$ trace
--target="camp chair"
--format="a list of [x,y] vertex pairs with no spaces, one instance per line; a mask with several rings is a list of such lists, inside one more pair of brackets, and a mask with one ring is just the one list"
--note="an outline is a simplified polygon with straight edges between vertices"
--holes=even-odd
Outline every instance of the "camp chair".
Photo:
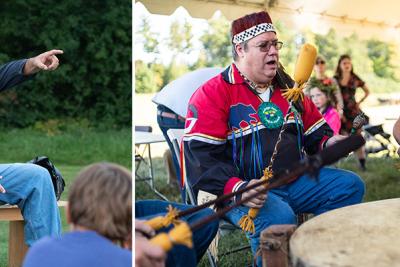
[[[174,152],[178,159],[180,159],[180,153],[181,149],[180,145],[181,145],[184,132],[184,129],[168,129],[167,134],[173,144]],[[219,229],[218,234],[223,236],[235,230],[241,229],[236,226],[225,220],[221,219],[219,225]],[[197,205],[197,201],[194,196],[192,189],[186,178],[184,183],[187,196],[186,199],[187,204]],[[214,244],[214,253],[211,252],[210,247],[207,251],[207,256],[212,267],[216,267],[217,266],[216,262],[217,250],[216,244]],[[229,254],[238,252],[246,249],[250,249],[250,245],[245,245],[247,246],[242,246],[231,250],[219,256],[225,256]],[[179,161],[179,165],[181,164]]]
[[374,154],[382,151],[386,153],[386,157],[396,154],[396,147],[390,139],[391,135],[387,133],[383,130],[382,124],[376,125],[371,125],[369,124],[364,126],[362,132],[366,141],[365,149],[367,154]]

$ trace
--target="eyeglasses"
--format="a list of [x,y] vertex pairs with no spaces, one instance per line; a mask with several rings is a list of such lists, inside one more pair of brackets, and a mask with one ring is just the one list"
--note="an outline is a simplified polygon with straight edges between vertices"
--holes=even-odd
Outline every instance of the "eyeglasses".
[[259,48],[261,52],[268,52],[270,50],[271,46],[273,46],[278,50],[280,50],[282,48],[283,44],[283,42],[275,40],[274,41],[270,41],[262,42],[261,44],[254,46]]
[[316,65],[323,64],[321,65],[325,64],[325,61],[316,61]]

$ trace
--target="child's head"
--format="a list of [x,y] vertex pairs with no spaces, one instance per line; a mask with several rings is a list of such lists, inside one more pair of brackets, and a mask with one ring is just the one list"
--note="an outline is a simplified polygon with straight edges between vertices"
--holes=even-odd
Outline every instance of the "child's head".
[[309,81],[307,85],[307,93],[312,101],[317,107],[317,108],[321,110],[325,109],[329,106],[333,106],[336,104],[334,92],[336,88],[331,79],[319,80],[314,77],[312,77]]
[[319,109],[324,109],[328,106],[329,102],[329,99],[326,93],[321,90],[317,87],[314,87],[309,90],[309,94],[311,99],[315,106]]
[[75,226],[83,227],[95,231],[111,240],[122,243],[130,238],[132,231],[132,175],[130,171],[123,167],[116,164],[108,163],[104,163],[93,164],[88,166],[79,173],[70,188],[68,200],[68,216],[69,222]]

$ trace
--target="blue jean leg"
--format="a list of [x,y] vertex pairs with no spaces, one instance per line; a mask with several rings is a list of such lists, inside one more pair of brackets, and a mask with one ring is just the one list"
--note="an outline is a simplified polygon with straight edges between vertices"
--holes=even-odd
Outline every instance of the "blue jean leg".
[[365,190],[365,184],[359,176],[352,172],[344,170],[326,167],[320,170],[318,182],[312,179],[307,175],[302,176],[294,182],[280,189],[283,193],[288,195],[288,200],[290,205],[296,213],[312,213],[316,215],[323,213],[327,211],[346,206],[361,203]]
[[[196,266],[196,262],[200,261],[200,260],[206,251],[209,245],[216,235],[219,226],[218,221],[214,221],[193,232],[193,238],[194,250],[183,246],[176,246],[168,253],[167,266],[180,266],[184,267],[189,266]],[[185,210],[193,206],[157,200],[144,200],[135,202],[135,218],[140,219],[149,219],[158,216],[165,216],[168,205],[172,205],[180,210]],[[211,209],[204,209],[200,211],[183,217],[183,219],[190,224],[195,222],[214,213]],[[171,227],[161,230],[164,231],[168,231]]]
[[60,216],[58,207],[51,178],[47,170],[35,164],[28,164],[17,163],[13,164],[0,164],[0,175],[4,177],[0,181],[7,192],[4,194],[0,194],[0,201],[14,205],[18,205],[22,212],[25,222],[24,232],[26,245],[30,246],[39,239],[45,236],[60,236],[61,230]]
[[[293,211],[289,205],[283,199],[272,192],[269,192],[267,200],[264,205],[259,211],[258,215],[254,220],[255,229],[255,233],[246,233],[246,235],[250,241],[250,243],[253,255],[255,255],[260,243],[260,234],[263,230],[272,225],[281,224],[296,224],[296,217]],[[239,221],[243,216],[248,214],[249,208],[242,205],[238,207],[233,209],[226,214],[227,219],[239,227]],[[257,257],[257,266],[262,266],[261,257]]]

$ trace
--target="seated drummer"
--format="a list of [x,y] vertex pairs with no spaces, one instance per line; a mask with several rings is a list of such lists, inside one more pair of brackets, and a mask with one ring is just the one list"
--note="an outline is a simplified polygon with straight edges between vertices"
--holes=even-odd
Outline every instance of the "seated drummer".
[[[332,131],[313,103],[306,97],[292,105],[282,96],[282,89],[293,87],[293,81],[279,66],[279,51],[284,45],[278,38],[277,32],[268,13],[260,12],[247,15],[233,21],[231,27],[233,62],[222,72],[201,86],[194,94],[189,102],[184,139],[184,148],[187,178],[197,195],[200,190],[219,196],[230,193],[251,185],[258,181],[267,167],[274,173],[290,168],[293,163],[297,162],[307,154],[314,154],[325,147],[331,145],[345,137],[338,135],[332,136]],[[339,169],[321,168],[318,182],[311,180],[304,174],[291,183],[254,198],[229,212],[226,217],[233,223],[239,226],[239,220],[252,208],[261,209],[254,221],[255,233],[247,232],[254,255],[259,245],[260,232],[272,224],[295,224],[297,213],[312,213],[317,215],[330,210],[361,202],[364,194],[364,183],[355,173]],[[231,200],[235,201],[264,188],[261,186]],[[284,120],[290,106],[289,118]],[[261,267],[261,257],[256,260]]]

